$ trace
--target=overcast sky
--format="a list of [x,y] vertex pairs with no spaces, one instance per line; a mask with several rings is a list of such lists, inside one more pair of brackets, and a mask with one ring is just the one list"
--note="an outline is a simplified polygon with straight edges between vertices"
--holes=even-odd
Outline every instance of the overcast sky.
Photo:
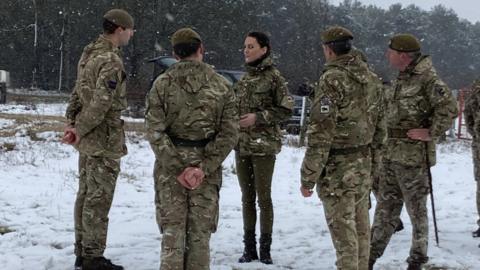
[[[458,14],[460,18],[464,18],[474,23],[480,21],[480,0],[400,0],[358,0],[365,4],[373,4],[383,8],[388,8],[392,4],[396,3],[400,3],[404,6],[414,4],[426,10],[430,10],[434,6],[440,4],[452,9]],[[330,0],[331,3],[337,4],[344,1],[342,0]]]

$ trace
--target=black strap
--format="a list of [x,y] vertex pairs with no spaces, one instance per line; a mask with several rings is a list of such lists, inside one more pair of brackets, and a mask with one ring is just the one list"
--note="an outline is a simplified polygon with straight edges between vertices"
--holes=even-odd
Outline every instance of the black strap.
[[329,154],[332,155],[345,155],[352,154],[360,152],[365,152],[369,150],[370,146],[371,145],[362,145],[357,147],[341,148],[331,148]]
[[190,140],[174,137],[170,136],[170,139],[175,146],[192,147],[204,147],[212,140],[210,139],[194,140]]
[[410,130],[406,129],[388,129],[388,137],[391,138],[408,138],[407,133]]

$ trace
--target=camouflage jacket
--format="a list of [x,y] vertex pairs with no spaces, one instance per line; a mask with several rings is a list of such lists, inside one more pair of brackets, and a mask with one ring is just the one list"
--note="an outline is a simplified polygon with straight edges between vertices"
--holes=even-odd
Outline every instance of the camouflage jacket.
[[[156,168],[162,174],[166,175],[165,179],[169,179],[169,175],[179,175],[184,168],[190,166],[198,166],[206,173],[207,177],[218,171],[223,161],[238,141],[238,114],[235,95],[224,78],[216,73],[211,67],[202,62],[182,60],[171,67],[156,79],[147,97],[145,120],[148,140],[156,157]],[[191,147],[175,146],[172,140],[175,138],[192,141],[208,140],[206,147]]]
[[81,139],[76,147],[79,152],[91,156],[118,158],[127,154],[123,124],[121,117],[121,111],[127,107],[126,94],[126,76],[119,48],[115,47],[111,42],[102,35],[96,41],[86,46],[78,64],[77,78],[75,86],[70,98],[66,113],[66,117],[69,124],[75,127],[77,132]]
[[271,58],[267,57],[259,65],[254,67],[246,65],[247,73],[233,86],[238,99],[239,116],[249,113],[255,113],[257,117],[254,125],[250,127],[240,129],[240,135],[238,144],[235,149],[242,155],[264,155],[277,154],[281,148],[281,134],[279,125],[281,121],[288,119],[291,115],[293,110],[293,98],[289,96],[286,82],[279,72],[273,65]]
[[[388,103],[387,124],[390,133],[384,158],[388,161],[398,162],[408,166],[417,166],[420,164],[425,164],[425,158],[426,154],[425,143],[421,141],[414,141],[406,138],[405,134],[407,130],[417,128],[428,128],[433,139],[428,145],[429,159],[432,167],[435,163],[435,142],[438,137],[445,133],[452,124],[452,121],[458,114],[456,101],[447,85],[443,81],[439,79],[429,56],[421,56],[410,65],[404,72],[400,72],[391,89],[387,94]],[[393,136],[394,130],[400,131],[403,135],[401,136]]]
[[367,64],[351,54],[345,54],[326,64],[325,68],[311,96],[311,108],[307,134],[308,142],[306,151],[301,170],[302,186],[311,190],[320,178],[332,150],[345,149],[360,149],[359,147],[373,148],[375,150],[380,149],[384,146],[386,139],[386,128],[385,119],[382,114],[383,104],[382,86],[378,77],[368,68]]
[[467,129],[470,134],[475,138],[480,138],[480,80],[477,80],[473,83],[471,91],[465,101],[464,110],[465,120]]

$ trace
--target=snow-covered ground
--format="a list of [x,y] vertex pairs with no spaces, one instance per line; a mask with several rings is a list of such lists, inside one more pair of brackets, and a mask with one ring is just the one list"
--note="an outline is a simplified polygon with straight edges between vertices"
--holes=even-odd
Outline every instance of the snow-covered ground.
[[41,103],[39,104],[0,104],[0,113],[17,114],[45,115],[60,116],[64,116],[66,108],[66,103],[57,103],[45,104]]
[[[0,113],[13,114],[41,115],[58,116],[64,116],[67,107],[67,103],[39,103],[37,104],[0,104]],[[144,119],[122,116],[122,120],[123,119],[128,122],[144,122]]]
[[[45,132],[38,135],[45,141],[31,141],[28,136],[0,138],[0,145],[4,142],[16,143],[16,150],[8,152],[0,152],[0,225],[9,225],[16,231],[0,237],[0,269],[11,270],[30,269],[73,269],[73,207],[77,186],[77,154],[71,147],[58,143],[60,133]],[[316,196],[304,200],[299,191],[299,169],[304,153],[304,149],[285,146],[277,158],[272,190],[275,210],[275,218],[272,251],[274,265],[267,266],[260,263],[238,264],[237,260],[242,251],[242,237],[241,194],[234,170],[234,160],[231,154],[224,163],[224,178],[220,201],[221,206],[218,232],[213,235],[211,242],[211,264],[213,270],[240,269],[292,269],[301,270],[334,269],[335,255],[320,201]],[[139,135],[129,134],[129,153],[122,161],[122,172],[119,178],[111,212],[106,256],[132,270],[150,270],[159,268],[161,236],[155,221],[152,171],[154,158],[147,142]],[[469,146],[467,142],[452,142],[439,147],[438,163],[433,169],[434,185],[440,241],[440,247],[436,247],[431,223],[429,254],[431,264],[456,269],[480,269],[480,250],[477,246],[480,240],[471,238],[471,231],[476,228],[475,190]],[[376,269],[405,269],[410,245],[411,227],[405,210],[402,214],[406,229],[394,235],[386,253],[376,264]],[[0,127],[8,128],[12,122],[1,120]]]

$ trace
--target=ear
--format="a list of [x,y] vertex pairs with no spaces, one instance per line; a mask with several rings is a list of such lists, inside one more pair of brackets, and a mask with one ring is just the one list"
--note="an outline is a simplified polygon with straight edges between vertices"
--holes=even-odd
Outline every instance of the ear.
[[179,61],[181,59],[174,53],[176,52],[172,51],[172,55],[175,59]]
[[126,30],[121,29],[123,28],[119,26],[115,29],[114,34],[119,34],[124,31]]
[[269,47],[265,46],[261,48],[262,50],[262,54],[265,55],[267,53],[268,49],[268,48]]
[[325,57],[330,56],[334,53],[333,52],[330,47],[326,45],[322,45],[325,56]]
[[205,50],[203,43],[202,42],[197,50],[197,54],[202,55],[204,54]]

